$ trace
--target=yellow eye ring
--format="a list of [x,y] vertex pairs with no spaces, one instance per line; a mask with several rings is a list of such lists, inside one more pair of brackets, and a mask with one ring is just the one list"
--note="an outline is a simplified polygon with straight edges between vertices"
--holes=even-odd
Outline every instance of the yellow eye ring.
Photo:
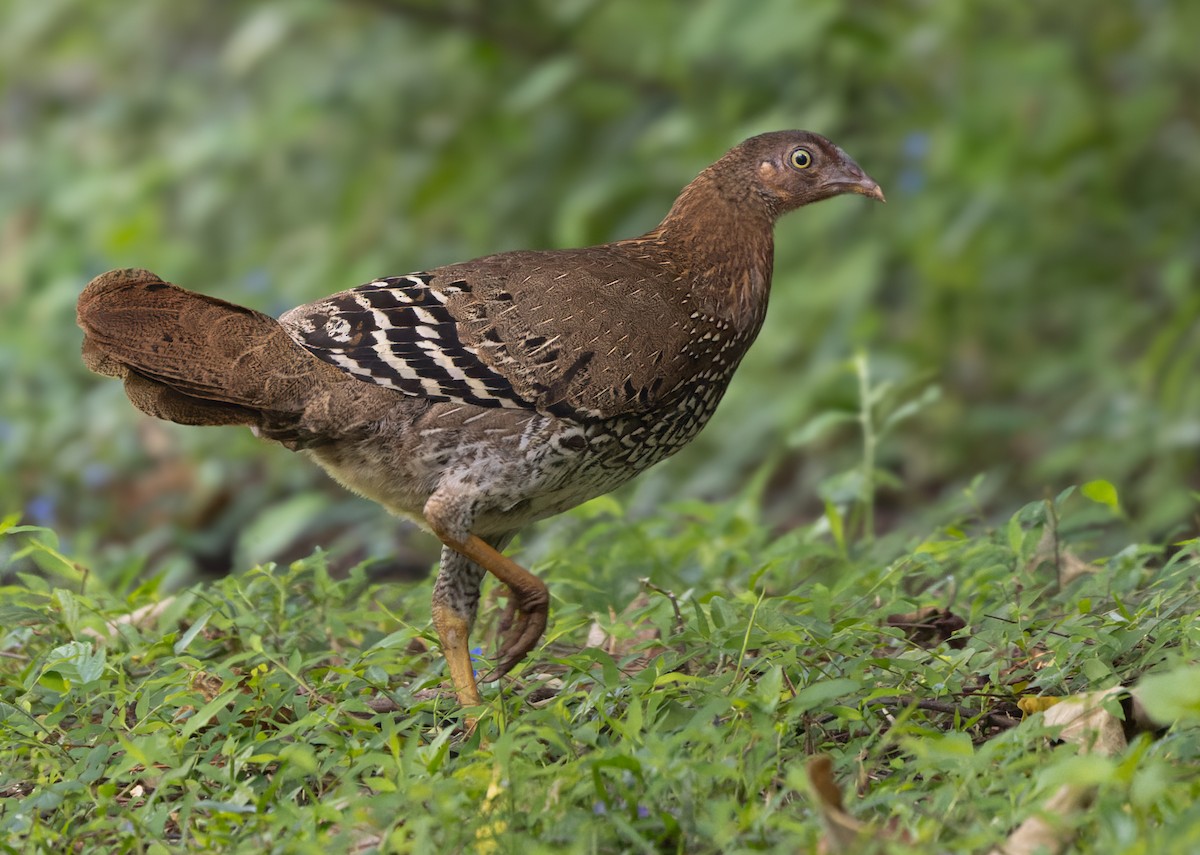
[[802,170],[811,166],[813,159],[811,154],[806,148],[797,148],[791,152],[789,159],[790,165],[797,170]]

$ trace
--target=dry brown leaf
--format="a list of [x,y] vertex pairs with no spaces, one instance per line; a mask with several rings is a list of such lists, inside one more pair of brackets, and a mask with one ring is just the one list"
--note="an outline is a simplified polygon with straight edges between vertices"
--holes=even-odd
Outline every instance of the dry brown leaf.
[[818,855],[841,855],[848,852],[865,854],[882,851],[888,841],[910,842],[909,836],[890,827],[880,829],[856,819],[845,809],[841,790],[833,776],[832,761],[828,755],[817,755],[810,758],[806,767],[806,772],[822,823],[824,832],[817,848]]
[[[1113,756],[1127,748],[1127,733],[1154,728],[1154,724],[1144,728],[1138,721],[1136,700],[1125,687],[1117,686],[1111,688],[1063,698],[1023,698],[1018,706],[1031,717],[1040,712],[1044,725],[1060,727],[1059,739],[1079,745],[1082,752]],[[1066,847],[1072,835],[1071,829],[1064,827],[1061,819],[1069,814],[1086,808],[1093,798],[1095,787],[1067,785],[1061,787],[1030,817],[1013,832],[1002,846],[993,850],[989,855],[1032,855],[1036,853],[1055,855]],[[1105,701],[1120,700],[1124,709],[1125,721],[1106,709]]]
[[1112,756],[1124,750],[1128,745],[1122,720],[1105,708],[1104,701],[1126,695],[1129,691],[1120,685],[1109,689],[1085,693],[1064,698],[1042,713],[1045,725],[1061,727],[1059,738],[1079,745],[1082,751],[1107,756]]
[[[1053,726],[1064,726],[1059,737],[1064,740],[1079,743],[1087,749],[1110,755],[1122,751],[1134,736],[1144,733],[1159,737],[1170,723],[1155,720],[1149,714],[1139,697],[1139,687],[1115,686],[1109,689],[1062,698],[1023,698],[1017,705],[1025,712],[1047,711],[1043,722]],[[1113,699],[1118,701],[1123,712],[1120,717],[1109,712],[1103,706],[1104,702]],[[1115,732],[1121,730],[1121,740],[1116,739]]]
[[190,687],[202,695],[206,702],[211,701],[219,695],[224,683],[222,678],[204,671],[196,671],[190,679]]
[[814,795],[824,831],[817,850],[820,855],[831,855],[854,849],[871,835],[871,828],[845,811],[841,791],[833,776],[831,759],[826,755],[816,755],[809,760],[806,769],[808,779]]
[[598,621],[594,621],[589,629],[586,642],[586,647],[602,649],[614,658],[620,659],[636,651],[642,653],[640,658],[648,662],[666,651],[665,647],[659,645],[644,647],[647,642],[661,639],[661,632],[648,621],[644,614],[637,614],[644,611],[650,603],[650,597],[643,591],[629,603],[619,616],[609,607],[610,626],[615,626],[619,622],[624,624],[632,631],[628,633],[610,634]]
[[[585,642],[585,647],[590,648],[598,648],[607,650],[609,644],[613,640],[598,620],[594,620],[589,628]],[[615,624],[617,620],[617,616],[614,609],[610,605],[608,608],[610,624]]]
[[174,602],[175,597],[170,596],[158,602],[146,605],[124,615],[108,620],[105,631],[96,630],[86,627],[81,630],[81,634],[86,634],[101,643],[106,643],[115,639],[123,626],[142,628],[149,626]]
[[1060,545],[1053,530],[1048,526],[1044,531],[1035,550],[1026,565],[1026,571],[1031,572],[1044,562],[1053,564],[1057,570],[1059,586],[1064,587],[1075,579],[1083,575],[1098,572],[1098,567],[1082,559],[1069,549]]
[[1080,787],[1064,785],[1042,805],[1039,814],[1030,817],[1011,833],[1003,845],[992,850],[988,855],[1056,855],[1065,848],[1072,835],[1070,829],[1065,829],[1051,818],[1060,818],[1087,807],[1093,795],[1094,787]]
[[920,608],[913,612],[889,615],[886,621],[887,625],[902,629],[909,640],[923,648],[931,648],[945,642],[958,650],[965,646],[966,639],[962,637],[952,637],[957,631],[966,627],[966,621],[949,610],[931,606]]

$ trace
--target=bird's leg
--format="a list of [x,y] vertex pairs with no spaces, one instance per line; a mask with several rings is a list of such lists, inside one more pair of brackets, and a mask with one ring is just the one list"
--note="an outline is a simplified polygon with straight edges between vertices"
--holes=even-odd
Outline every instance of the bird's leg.
[[459,546],[453,546],[506,584],[510,590],[510,605],[501,624],[501,644],[495,668],[484,680],[494,680],[505,674],[528,654],[540,639],[547,625],[549,609],[549,592],[544,582],[525,568],[505,556],[479,537],[470,534]]
[[446,545],[442,550],[440,567],[432,594],[432,617],[459,703],[466,707],[483,703],[477,686],[471,662],[469,636],[475,620],[484,570],[461,553]]
[[[549,591],[542,580],[499,551],[511,535],[486,540],[469,532],[475,514],[461,496],[447,490],[435,492],[425,504],[424,516],[432,531],[448,549],[491,574],[510,588],[515,619],[506,620],[495,669],[488,675],[488,679],[496,679],[509,671],[535,646],[545,630],[549,609]],[[435,585],[435,624],[443,641],[456,687],[464,697],[478,698],[478,692],[471,679],[471,689],[464,688],[470,675],[468,647],[465,640],[473,622],[474,606],[478,599],[478,587],[476,583],[470,620],[465,620],[461,613],[438,612],[439,596]],[[452,653],[454,643],[460,633],[463,637],[463,654]],[[441,625],[446,626],[446,635],[442,634]],[[451,657],[459,657],[458,665]],[[440,574],[438,584],[443,584]]]

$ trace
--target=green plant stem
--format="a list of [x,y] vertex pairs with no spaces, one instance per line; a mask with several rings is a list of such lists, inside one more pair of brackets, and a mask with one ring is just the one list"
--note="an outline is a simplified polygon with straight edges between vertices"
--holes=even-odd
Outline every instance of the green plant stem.
[[862,479],[859,498],[862,516],[862,536],[865,543],[871,543],[874,538],[874,479],[877,438],[872,413],[872,393],[869,362],[867,354],[861,351],[855,355],[854,365],[858,379],[860,404],[859,419],[862,435]]

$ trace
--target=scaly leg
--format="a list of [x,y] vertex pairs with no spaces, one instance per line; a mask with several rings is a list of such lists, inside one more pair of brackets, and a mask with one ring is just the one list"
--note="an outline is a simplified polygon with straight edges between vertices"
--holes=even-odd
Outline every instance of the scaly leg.
[[470,535],[458,545],[444,540],[445,543],[494,575],[509,587],[516,613],[501,626],[502,639],[495,670],[485,679],[494,680],[505,674],[528,654],[540,639],[547,625],[549,608],[549,591],[543,581],[477,536]]
[[484,570],[461,553],[446,546],[442,550],[441,561],[432,596],[432,611],[433,621],[459,702],[465,706],[482,704],[482,698],[477,687],[470,656],[470,633],[475,620]]
[[[540,579],[499,551],[511,539],[512,533],[484,539],[470,533],[475,514],[468,493],[459,484],[458,488],[435,491],[425,505],[424,516],[432,531],[443,543],[443,570],[434,589],[435,625],[438,629],[456,688],[463,703],[477,703],[479,695],[470,668],[468,635],[474,621],[482,571],[490,572],[510,588],[515,619],[505,621],[496,668],[487,679],[496,679],[509,671],[536,645],[546,627],[549,607],[549,591]],[[472,568],[475,575],[468,574],[464,568]]]

